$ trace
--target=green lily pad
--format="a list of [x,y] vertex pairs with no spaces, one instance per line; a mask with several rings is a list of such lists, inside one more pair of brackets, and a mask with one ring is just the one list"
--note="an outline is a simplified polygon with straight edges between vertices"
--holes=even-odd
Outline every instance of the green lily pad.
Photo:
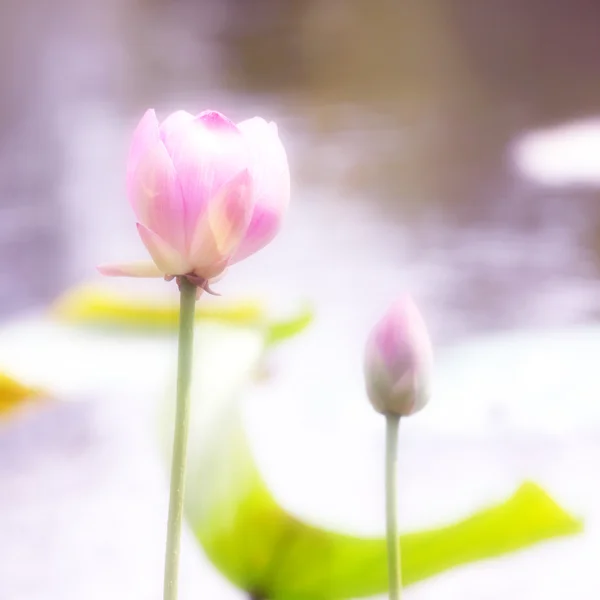
[[314,318],[314,312],[310,306],[304,306],[294,315],[289,318],[280,320],[272,320],[267,322],[265,328],[265,341],[268,346],[280,343],[299,334],[307,328],[312,322]]
[[[55,302],[51,309],[51,316],[60,322],[73,325],[111,329],[117,332],[129,332],[134,334],[163,332],[173,334],[177,332],[179,309],[177,302],[161,301],[148,297],[134,298],[98,287],[90,286],[81,286],[69,290]],[[230,302],[222,301],[218,303],[199,302],[196,311],[196,322],[214,321],[246,327],[251,326],[263,331],[268,344],[275,345],[303,331],[313,321],[313,310],[308,306],[301,307],[297,313],[279,320],[269,319],[264,306],[260,303],[252,300],[238,301]]]
[[[383,537],[362,537],[326,530],[304,522],[282,508],[271,495],[255,463],[243,428],[238,401],[261,361],[267,342],[255,329],[200,325],[196,349],[189,467],[186,500],[186,515],[194,533],[212,562],[235,584],[248,591],[271,600],[326,600],[367,596],[385,592],[387,588],[386,543]],[[534,483],[526,482],[507,500],[494,506],[480,508],[469,517],[448,525],[401,536],[404,584],[409,585],[454,567],[498,556],[556,537],[574,534],[582,530],[582,523],[562,509],[547,493]],[[166,403],[167,418],[162,422],[172,424],[172,401]],[[163,431],[165,447],[170,447],[170,427]]]
[[[51,309],[51,315],[62,322],[78,325],[116,327],[127,330],[164,330],[176,332],[178,323],[179,309],[178,303],[141,297],[135,298],[99,287],[91,286],[81,286],[69,290],[55,302]],[[204,302],[199,304],[196,313],[196,321],[215,320],[243,325],[254,324],[262,321],[266,316],[261,304],[254,301],[238,302],[231,303],[224,302],[212,304]]]

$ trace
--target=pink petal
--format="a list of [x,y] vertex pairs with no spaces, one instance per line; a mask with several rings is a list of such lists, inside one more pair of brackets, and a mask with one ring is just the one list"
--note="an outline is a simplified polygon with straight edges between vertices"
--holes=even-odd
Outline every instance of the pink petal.
[[199,221],[203,218],[209,202],[225,184],[230,181],[250,164],[250,155],[244,139],[235,125],[218,113],[210,112],[201,114],[191,122],[173,128],[165,140],[165,144],[174,164],[181,187],[184,203],[186,242],[190,245]]
[[290,197],[290,178],[289,167],[285,150],[279,138],[276,123],[268,123],[260,118],[256,117],[237,124],[252,151],[252,161],[251,172],[253,177],[255,194],[255,207],[253,216],[245,238],[235,255],[232,262],[237,262],[261,249],[273,239],[280,229],[282,218],[288,206]]
[[148,278],[163,277],[164,274],[158,269],[154,262],[148,261],[139,261],[137,262],[133,262],[120,264],[100,265],[97,268],[100,273],[105,276],[118,277],[127,277]]
[[398,373],[405,369],[407,364],[414,364],[420,361],[426,363],[431,359],[431,344],[425,323],[417,307],[409,296],[403,296],[394,303],[374,328],[372,334],[372,340],[373,348],[390,372]]
[[146,247],[159,270],[164,274],[169,275],[177,275],[186,274],[191,271],[191,266],[180,252],[175,249],[157,234],[144,226],[143,224],[137,223],[138,232],[142,241]]
[[364,360],[364,370],[366,387],[369,398],[376,410],[385,414],[394,414],[407,416],[423,408],[428,400],[429,394],[429,380],[432,363],[432,349],[426,326],[416,306],[408,296],[404,296],[394,303],[372,330],[366,344]]
[[234,133],[238,133],[238,127],[229,119],[217,111],[210,110],[206,110],[197,115],[196,119],[202,122],[205,127],[209,130]]
[[166,144],[167,139],[182,128],[185,128],[194,120],[194,116],[186,111],[181,110],[172,113],[160,124],[160,137]]
[[242,241],[229,264],[232,264],[240,261],[255,253],[267,245],[276,235],[280,229],[281,221],[281,213],[266,205],[255,205],[250,222],[245,235]]
[[144,226],[153,231],[177,250],[184,253],[186,244],[184,225],[184,204],[179,181],[172,162],[162,141],[156,140],[147,145],[143,153],[139,157],[136,168],[130,172],[128,190],[129,198],[137,218]]
[[249,223],[253,207],[253,193],[252,180],[248,170],[243,170],[221,188],[210,201],[205,217],[199,220],[192,242],[190,253],[190,259],[194,266],[194,271],[197,275],[207,278],[212,278],[220,274],[226,266],[232,254],[243,239]]
[[136,169],[140,160],[146,152],[147,148],[159,140],[159,125],[154,109],[148,109],[143,116],[133,134],[127,164],[127,187],[129,187],[132,176]]

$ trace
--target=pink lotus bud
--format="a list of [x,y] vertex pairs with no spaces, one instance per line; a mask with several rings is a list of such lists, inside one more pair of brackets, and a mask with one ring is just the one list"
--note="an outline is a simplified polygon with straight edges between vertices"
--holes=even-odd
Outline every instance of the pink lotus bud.
[[394,303],[383,317],[374,327],[367,341],[364,368],[368,398],[376,410],[381,413],[408,416],[422,409],[428,401],[428,392],[429,374],[432,363],[432,351],[430,341],[425,324],[416,306],[409,297],[404,297]]
[[163,277],[170,278],[187,275],[201,285],[222,273],[228,265],[237,262],[259,250],[272,240],[278,231],[290,197],[290,175],[285,151],[279,139],[276,125],[257,117],[236,125],[218,112],[204,111],[195,117],[184,111],[174,112],[159,125],[154,110],[147,110],[134,133],[127,166],[127,195],[137,219],[138,232],[153,261],[99,267],[100,272],[108,276]]

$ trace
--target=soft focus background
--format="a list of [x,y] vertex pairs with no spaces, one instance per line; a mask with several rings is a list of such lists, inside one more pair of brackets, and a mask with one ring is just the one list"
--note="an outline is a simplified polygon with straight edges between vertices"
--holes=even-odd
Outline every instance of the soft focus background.
[[[600,377],[597,373],[600,247],[600,5],[584,0],[507,0],[497,3],[468,0],[66,0],[4,0],[0,5],[0,317],[7,323],[48,304],[71,285],[95,279],[95,264],[144,256],[124,194],[124,167],[131,131],[149,105],[164,117],[172,109],[218,109],[237,121],[257,115],[277,121],[292,167],[293,204],[281,236],[267,249],[234,269],[217,287],[227,298],[258,297],[277,312],[306,299],[314,303],[317,318],[311,330],[277,354],[277,376],[251,404],[246,421],[259,463],[276,496],[291,511],[320,524],[365,533],[381,532],[381,423],[362,398],[361,345],[372,322],[401,291],[411,291],[423,309],[438,351],[439,369],[431,408],[405,425],[401,450],[403,523],[408,529],[436,524],[508,495],[523,478],[536,479],[570,510],[586,518],[586,535],[445,575],[407,591],[408,598],[599,598],[600,580],[594,561],[600,554],[598,467],[600,463]],[[118,597],[115,590],[126,589],[129,600],[156,597],[136,590],[127,561],[134,554],[136,581],[160,581],[160,551],[151,560],[124,513],[113,522],[121,501],[135,511],[163,487],[147,488],[134,441],[128,441],[128,457],[116,474],[106,456],[118,453],[110,439],[76,430],[53,441],[63,449],[23,474],[14,457],[39,438],[33,433],[10,434],[0,445],[0,564],[0,600],[64,599],[67,579],[74,598]],[[205,597],[238,597],[189,545],[186,590],[208,585]],[[176,289],[135,283],[118,284],[176,297]],[[163,501],[146,521],[161,539]],[[51,430],[80,417],[67,411],[52,417]],[[65,357],[64,368],[76,372],[82,365]],[[83,420],[94,431],[97,415]],[[59,512],[65,519],[49,530]],[[132,362],[145,360],[131,349]],[[115,541],[115,530],[130,537]]]

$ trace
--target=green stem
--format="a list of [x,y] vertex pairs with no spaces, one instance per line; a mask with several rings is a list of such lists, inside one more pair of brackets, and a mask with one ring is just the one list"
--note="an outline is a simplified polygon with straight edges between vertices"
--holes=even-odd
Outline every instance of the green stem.
[[397,451],[400,416],[388,414],[386,418],[386,457],[385,461],[386,483],[386,521],[389,591],[389,600],[399,600],[401,595],[400,556],[397,516]]
[[170,491],[164,578],[164,600],[177,600],[178,592],[178,580],[185,483],[185,475],[190,406],[190,392],[192,365],[194,321],[196,298],[196,286],[181,277],[180,286],[180,306],[177,385],[177,399],[172,460]]

